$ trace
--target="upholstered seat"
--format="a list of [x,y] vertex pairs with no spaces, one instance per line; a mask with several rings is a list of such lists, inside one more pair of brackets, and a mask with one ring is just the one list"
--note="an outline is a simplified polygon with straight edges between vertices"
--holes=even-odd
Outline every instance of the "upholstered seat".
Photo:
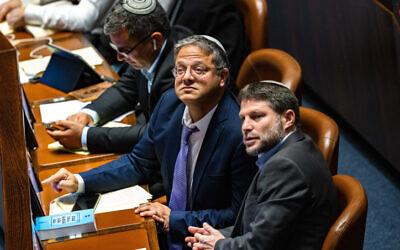
[[263,48],[267,48],[268,42],[268,35],[267,10],[267,4],[265,0],[236,0],[236,4],[240,10],[243,16],[244,20],[245,27],[245,31],[250,52]]
[[337,189],[341,213],[332,226],[329,231],[322,246],[322,250],[362,250],[363,246],[367,211],[368,203],[366,194],[361,184],[353,177],[346,175],[337,175],[332,177]]
[[332,174],[333,175],[337,174],[338,160],[339,132],[339,129],[335,121],[328,116],[316,110],[304,107],[300,107],[300,118],[303,132],[309,135],[317,145],[320,149],[326,160]]
[[239,89],[243,88],[247,84],[263,80],[273,80],[281,82],[288,86],[291,91],[293,91],[301,104],[301,68],[297,61],[291,56],[285,52],[277,49],[261,49],[249,54],[242,64],[236,82]]

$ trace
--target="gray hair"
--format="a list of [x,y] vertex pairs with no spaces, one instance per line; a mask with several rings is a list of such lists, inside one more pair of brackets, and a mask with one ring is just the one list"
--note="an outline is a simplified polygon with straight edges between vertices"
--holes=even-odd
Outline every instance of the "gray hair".
[[200,48],[208,55],[213,54],[212,60],[213,65],[214,64],[216,68],[220,70],[224,68],[229,68],[229,63],[227,55],[225,51],[221,45],[206,37],[201,35],[195,35],[188,37],[178,41],[175,45],[174,49],[174,53],[175,59],[180,51],[183,47],[190,45],[194,45]]
[[164,37],[168,37],[170,30],[169,21],[167,15],[159,3],[157,2],[155,9],[151,13],[147,14],[134,14],[126,10],[122,7],[121,0],[118,3],[114,5],[112,9],[105,19],[104,32],[107,35],[118,32],[125,28],[126,28],[130,35],[130,37],[142,38],[146,36],[155,32],[160,32]]
[[267,82],[259,81],[261,82],[252,83],[247,85],[240,91],[238,97],[240,103],[244,100],[254,100],[265,101],[278,115],[282,115],[286,111],[290,109],[294,111],[295,115],[295,124],[296,128],[300,128],[300,124],[299,105],[297,97],[287,87],[276,84],[271,81]]

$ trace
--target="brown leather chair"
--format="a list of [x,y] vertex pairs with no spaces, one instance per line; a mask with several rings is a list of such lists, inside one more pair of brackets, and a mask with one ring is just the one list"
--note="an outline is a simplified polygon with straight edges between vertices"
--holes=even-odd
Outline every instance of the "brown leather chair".
[[288,86],[290,90],[294,92],[301,103],[301,68],[297,61],[291,56],[285,52],[277,49],[261,49],[249,54],[242,64],[242,65],[238,74],[236,82],[239,89],[250,83],[262,80],[273,80],[281,82]]
[[316,110],[304,107],[300,107],[300,116],[302,131],[310,136],[320,149],[326,160],[332,174],[333,175],[337,174],[338,160],[339,133],[339,129],[335,121],[328,116]]
[[353,177],[346,175],[337,175],[332,177],[337,189],[339,201],[339,205],[341,213],[330,229],[323,243],[322,250],[331,250],[335,249],[346,250],[362,250],[363,246],[367,211],[368,203],[366,194],[361,184]]
[[250,52],[263,48],[266,48],[268,44],[268,34],[267,11],[267,5],[265,0],[236,0],[236,4],[240,10],[244,18],[245,30],[246,35],[249,45]]

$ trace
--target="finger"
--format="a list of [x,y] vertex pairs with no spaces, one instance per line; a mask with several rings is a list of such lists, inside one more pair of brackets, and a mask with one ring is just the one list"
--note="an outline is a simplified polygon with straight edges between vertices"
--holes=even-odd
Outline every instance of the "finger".
[[141,212],[150,210],[150,205],[149,207],[148,203],[144,204],[143,204],[138,207],[135,211],[135,213],[139,213]]
[[63,168],[62,168],[55,174],[49,177],[41,182],[43,184],[47,184],[53,182],[57,182],[63,179],[67,178],[69,172]]
[[156,214],[156,212],[151,210],[149,211],[140,212],[139,215],[143,217],[150,216],[152,216]]
[[203,229],[207,232],[211,233],[217,231],[216,229],[215,229],[207,223],[205,221],[203,224]]
[[196,238],[192,236],[189,236],[185,238],[185,242],[188,242],[193,243],[197,242]]
[[72,127],[75,123],[76,124],[75,122],[66,120],[58,120],[55,122],[56,124],[68,129]]
[[204,231],[204,229],[198,227],[190,226],[189,225],[188,230],[189,232],[193,234]]
[[155,213],[152,217],[153,219],[162,224],[166,223],[165,222],[165,219],[162,217],[156,214]]

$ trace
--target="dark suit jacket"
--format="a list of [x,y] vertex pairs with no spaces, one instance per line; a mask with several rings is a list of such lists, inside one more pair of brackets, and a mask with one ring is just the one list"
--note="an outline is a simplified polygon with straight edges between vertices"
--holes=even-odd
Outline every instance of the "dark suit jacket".
[[308,136],[307,137],[299,129],[287,138],[274,155],[267,161],[256,175],[247,193],[234,226],[220,231],[225,235],[231,231],[230,237],[218,241],[214,249],[321,249],[323,241],[330,227],[338,215],[338,203],[336,191],[327,165],[320,151]]
[[[170,214],[170,230],[173,235],[178,237],[183,241],[183,236],[188,234],[187,228],[189,225],[200,226],[204,220],[219,229],[233,224],[245,193],[257,169],[253,160],[247,156],[242,140],[241,129],[241,122],[238,116],[239,106],[230,91],[226,91],[217,108],[211,120],[201,147],[195,169],[192,187],[192,199],[187,203],[191,211],[175,211]],[[169,201],[171,192],[175,162],[180,148],[182,125],[182,117],[185,106],[177,97],[174,90],[169,90],[161,98],[152,115],[146,133],[130,154],[124,155],[118,159],[102,166],[81,174],[85,183],[85,191],[90,193],[97,192],[105,192],[137,184],[145,184],[149,177],[160,169],[164,188]]]
[[[241,65],[249,51],[245,43],[244,23],[240,12],[236,5],[234,0],[177,0],[175,5],[181,5],[173,7],[178,9],[174,9],[170,17],[173,24],[183,25],[191,29],[195,34],[204,35],[209,35],[219,40],[223,45],[227,52],[231,67],[230,68],[231,75],[235,80]],[[172,16],[176,10],[176,20],[172,17]]]
[[[123,74],[117,84],[110,88],[96,100],[85,107],[97,112],[100,118],[99,124],[105,123],[126,112],[136,109],[137,117],[141,112],[144,117],[142,123],[130,127],[118,128],[108,128],[96,127],[88,129],[87,140],[87,145],[90,152],[119,152],[126,153],[131,151],[133,147],[139,140],[144,133],[149,118],[158,100],[165,91],[173,87],[174,82],[174,78],[171,71],[174,65],[173,45],[176,41],[191,34],[187,28],[180,26],[176,26],[172,28],[166,45],[155,70],[155,74],[150,95],[147,89],[147,79],[141,74],[139,70],[136,70],[131,67]],[[137,106],[139,102],[140,107]]]

